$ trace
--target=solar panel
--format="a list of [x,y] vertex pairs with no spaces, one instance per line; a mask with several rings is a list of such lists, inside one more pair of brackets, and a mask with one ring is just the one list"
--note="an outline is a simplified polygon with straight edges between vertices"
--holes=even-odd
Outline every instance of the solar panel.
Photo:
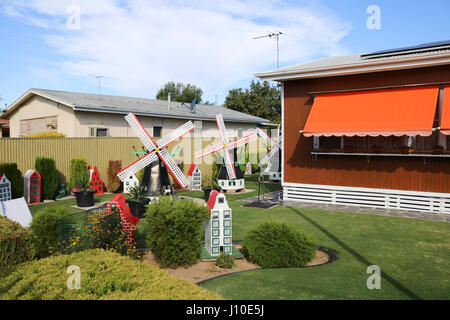
[[450,40],[446,40],[444,41],[430,42],[414,46],[404,47],[393,49],[384,50],[366,54],[362,54],[360,58],[367,58],[365,59],[376,58],[386,56],[393,56],[403,54],[410,54],[415,53],[432,51],[437,50],[450,49]]

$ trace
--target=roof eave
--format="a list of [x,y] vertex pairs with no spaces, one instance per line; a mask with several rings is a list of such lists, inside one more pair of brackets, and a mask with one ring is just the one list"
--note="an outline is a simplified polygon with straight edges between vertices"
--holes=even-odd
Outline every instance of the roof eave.
[[302,70],[291,70],[281,71],[277,70],[273,71],[254,74],[255,77],[258,77],[263,80],[281,81],[325,77],[340,76],[365,73],[388,71],[426,67],[439,65],[450,64],[450,53],[444,53],[446,54],[435,55],[437,54],[394,59],[390,60],[374,61],[367,62],[367,59],[363,62],[339,65],[315,68],[311,68]]
[[[192,116],[184,115],[175,115],[146,112],[133,111],[134,114],[138,116],[148,116],[166,118],[183,119],[190,120],[194,119]],[[95,112],[103,113],[122,114],[127,114],[131,111],[117,110],[108,110],[96,108],[89,108],[77,106],[74,106],[74,111]],[[264,124],[269,123],[269,120],[265,119],[258,120],[232,119],[224,117],[224,121],[233,122],[243,123],[247,123]],[[210,121],[215,121],[215,118],[212,118],[196,116],[195,120]]]
[[6,118],[6,117],[17,109],[23,102],[27,100],[33,95],[37,95],[48,99],[69,107],[74,107],[74,105],[69,103],[69,102],[53,97],[55,96],[48,95],[36,89],[32,89],[34,88],[28,90],[13,102],[13,103],[9,105],[7,109],[1,116],[2,118]]

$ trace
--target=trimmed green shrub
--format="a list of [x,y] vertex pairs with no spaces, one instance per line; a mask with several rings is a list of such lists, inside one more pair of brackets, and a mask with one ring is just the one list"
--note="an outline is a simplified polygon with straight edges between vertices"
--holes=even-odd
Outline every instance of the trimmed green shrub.
[[75,186],[77,181],[81,179],[89,179],[89,175],[88,166],[86,160],[83,158],[74,158],[71,160],[70,167],[70,176],[69,187],[71,191]]
[[209,214],[207,207],[188,200],[175,201],[170,197],[163,197],[149,205],[145,216],[147,225],[147,245],[158,258],[161,266],[166,267],[175,268],[180,265],[189,266],[196,263],[200,250],[203,233],[201,227],[208,218]]
[[54,205],[56,206],[48,206],[38,212],[33,216],[33,220],[30,227],[33,233],[33,245],[35,249],[36,255],[39,258],[43,258],[48,256],[55,252],[57,252],[59,248],[59,241],[58,224],[59,220],[68,215],[68,208]]
[[[221,299],[221,297],[202,288],[186,280],[173,276],[168,275],[167,271],[156,266],[152,266],[144,262],[140,262],[119,254],[99,249],[94,249],[68,255],[54,256],[21,264],[8,274],[0,272],[0,300],[92,300],[96,299],[107,300],[204,300]],[[70,265],[79,266],[81,274],[80,289],[73,290],[67,289],[67,283],[70,276],[67,271]]]
[[23,197],[23,179],[21,171],[18,168],[16,163],[2,163],[4,164],[0,164],[0,179],[2,175],[6,175],[6,176],[11,183],[12,199]]
[[40,174],[41,178],[41,185],[42,195],[43,199],[54,199],[58,185],[57,176],[56,164],[54,160],[50,158],[38,157],[35,161],[35,165],[36,171]]
[[34,257],[33,247],[31,242],[32,236],[31,229],[22,227],[19,223],[10,220],[0,214],[0,269],[8,267],[30,260]]
[[300,231],[292,226],[275,222],[268,222],[259,225],[254,229],[248,232],[243,241],[243,245],[241,251],[250,261],[259,265],[264,268],[273,267],[297,267],[305,265],[314,258],[317,247],[317,241],[314,236]]
[[222,268],[226,268],[230,269],[233,267],[235,258],[230,255],[222,252],[218,257],[216,260],[216,261],[215,265]]

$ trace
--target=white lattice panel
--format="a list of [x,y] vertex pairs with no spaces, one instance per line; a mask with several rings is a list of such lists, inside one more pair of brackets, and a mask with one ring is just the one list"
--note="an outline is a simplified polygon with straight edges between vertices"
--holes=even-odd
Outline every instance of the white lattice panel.
[[162,149],[158,154],[174,177],[180,185],[183,188],[187,186],[189,182],[188,180],[172,158],[166,149]]
[[220,150],[224,147],[223,143],[218,143],[209,146],[202,150],[195,153],[195,157],[197,158],[201,158],[207,155],[211,154]]
[[228,149],[224,148],[223,149],[223,153],[225,165],[227,170],[228,178],[231,179],[235,179],[236,177],[234,168],[233,164],[233,160],[230,153]]
[[170,132],[170,133],[159,140],[156,143],[159,148],[163,148],[167,146],[171,143],[175,141],[191,131],[195,128],[194,124],[190,121],[184,124],[176,129]]
[[158,160],[158,157],[154,151],[150,152],[152,153],[149,153],[142,158],[138,160],[132,164],[128,166],[119,172],[118,173],[117,175],[121,181],[123,181],[129,176],[133,175],[142,169],[154,162]]
[[218,114],[217,116],[216,114],[216,120],[221,138],[223,142],[223,144],[228,144],[228,139],[225,126],[224,123],[222,114]]
[[125,116],[126,120],[129,124],[135,133],[142,142],[149,152],[150,151],[151,151],[157,147],[147,132],[133,113],[130,113]]
[[231,142],[229,142],[228,147],[228,149],[233,149],[237,147],[241,146],[256,140],[258,136],[256,132],[255,132],[246,136],[235,140]]
[[260,161],[258,164],[260,167],[266,164],[279,150],[278,146],[274,146]]
[[359,188],[335,186],[310,185],[306,184],[294,184],[291,183],[283,185],[283,200],[317,203],[326,203],[342,205],[348,205],[389,209],[395,209],[415,211],[441,213],[450,214],[450,194],[440,193],[432,193],[416,191],[392,190],[365,188]]

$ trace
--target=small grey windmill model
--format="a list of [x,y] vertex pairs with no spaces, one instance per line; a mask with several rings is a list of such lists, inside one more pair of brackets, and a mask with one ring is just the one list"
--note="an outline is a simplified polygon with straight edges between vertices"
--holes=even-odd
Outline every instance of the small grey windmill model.
[[[133,175],[142,169],[149,167],[159,161],[159,169],[167,169],[182,188],[186,187],[188,183],[188,180],[183,173],[167,150],[167,147],[171,144],[194,129],[194,125],[191,120],[187,122],[155,142],[148,133],[133,113],[129,113],[125,117],[126,120],[142,142],[148,153],[133,163],[118,172],[117,175],[122,182],[129,176]],[[170,181],[168,186],[167,184],[161,186],[162,192],[170,192],[172,191],[167,189],[170,188]],[[159,170],[160,173],[163,170]]]
[[277,181],[281,180],[281,162],[282,140],[280,135],[277,140],[276,140],[269,136],[263,129],[257,128],[257,132],[259,137],[267,141],[271,148],[265,156],[259,161],[258,166],[261,168],[271,160],[271,165],[269,169],[269,180]]
[[220,150],[223,152],[223,165],[219,173],[218,182],[219,187],[225,190],[239,190],[245,188],[245,180],[237,162],[236,148],[255,140],[258,138],[256,131],[244,137],[231,141],[229,141],[224,123],[222,114],[218,114],[216,117],[216,121],[220,135],[221,141],[222,142],[211,145],[200,151],[195,153],[195,158],[201,158],[214,153]]

